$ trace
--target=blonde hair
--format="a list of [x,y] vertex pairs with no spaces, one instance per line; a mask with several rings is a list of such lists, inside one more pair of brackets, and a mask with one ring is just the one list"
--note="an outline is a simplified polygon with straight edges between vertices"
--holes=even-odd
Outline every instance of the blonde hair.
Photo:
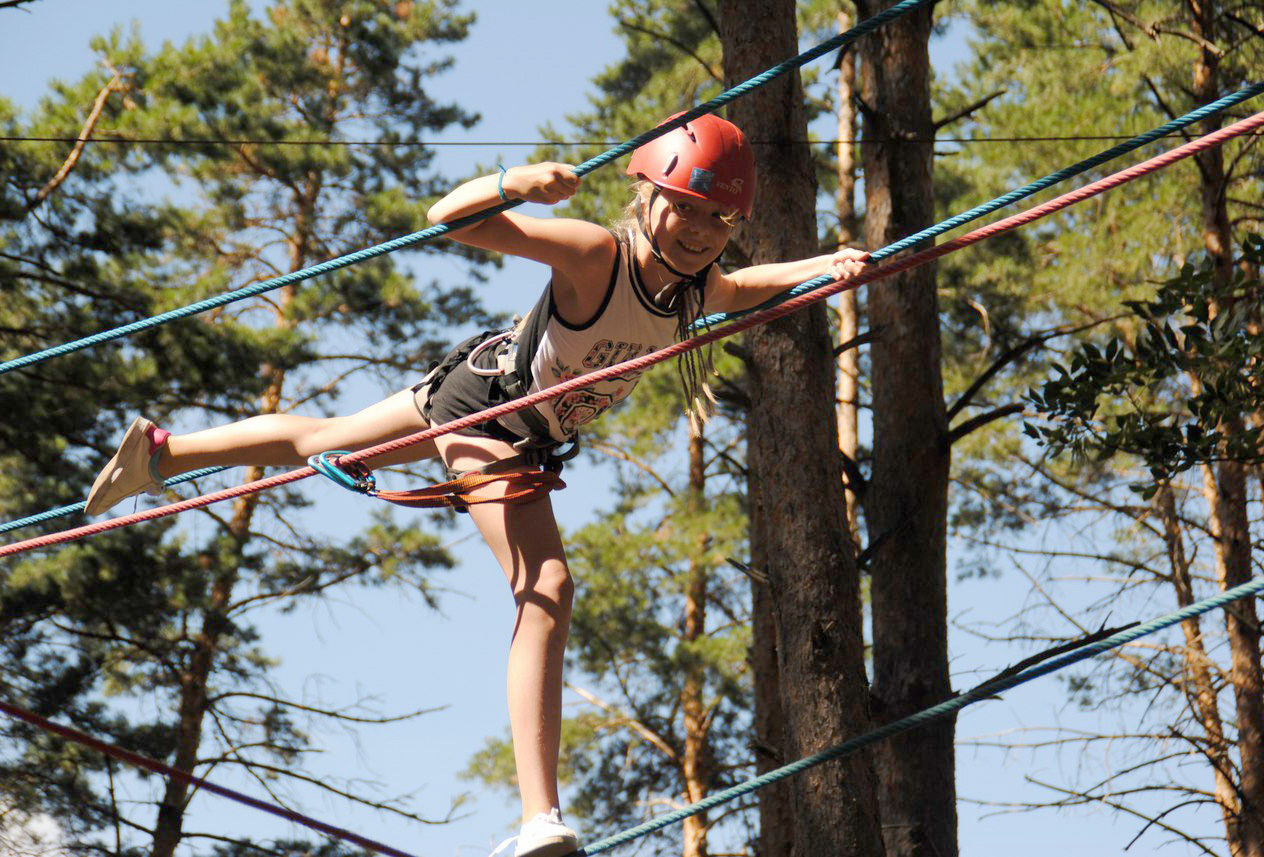
[[[707,379],[715,374],[710,343],[703,349],[690,349],[677,356],[677,366],[685,399],[685,413],[692,429],[696,434],[713,414],[716,399]],[[676,339],[681,342],[691,337],[693,325],[702,315],[705,292],[705,280],[692,279],[673,282],[653,296],[654,302],[662,308],[675,311],[677,320]],[[655,185],[642,177],[631,184],[633,196],[611,228],[617,236],[627,236],[629,246],[651,227],[638,216],[639,209],[649,198]]]

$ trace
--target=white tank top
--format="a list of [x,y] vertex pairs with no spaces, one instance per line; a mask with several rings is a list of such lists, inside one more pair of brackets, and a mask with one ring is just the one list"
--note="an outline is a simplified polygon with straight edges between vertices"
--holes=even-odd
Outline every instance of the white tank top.
[[[531,384],[528,391],[533,393],[566,381],[658,350],[676,341],[677,313],[657,307],[640,278],[629,236],[616,235],[617,250],[606,294],[594,317],[582,325],[571,325],[557,314],[550,285],[529,316],[518,338],[518,347],[530,353]],[[634,371],[569,392],[535,407],[548,424],[551,436],[557,441],[568,441],[579,427],[593,420],[628,396],[639,380],[640,371]],[[512,413],[498,421],[517,433],[522,424]],[[524,364],[520,353],[518,365]]]

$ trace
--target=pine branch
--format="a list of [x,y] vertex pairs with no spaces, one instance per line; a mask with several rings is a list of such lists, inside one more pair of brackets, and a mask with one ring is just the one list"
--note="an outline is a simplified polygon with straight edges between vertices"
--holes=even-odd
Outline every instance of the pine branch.
[[1090,0],[1095,4],[1101,6],[1114,16],[1121,18],[1140,30],[1153,41],[1158,41],[1160,35],[1170,35],[1191,41],[1207,52],[1219,57],[1223,56],[1223,51],[1220,47],[1198,35],[1198,34],[1172,28],[1160,23],[1147,24],[1136,16],[1109,0]]
[[833,351],[833,354],[836,358],[845,352],[871,343],[881,332],[881,328],[872,328],[836,346]]
[[647,36],[656,41],[661,41],[671,45],[679,51],[697,62],[713,80],[722,85],[724,82],[722,77],[701,57],[694,51],[677,39],[669,35],[635,23],[619,16],[616,20],[619,25],[625,29],[640,33]]
[[936,133],[943,128],[971,115],[984,107],[993,100],[1005,94],[1007,90],[1001,89],[970,104],[939,120],[933,122],[932,127]]
[[1161,821],[1162,815],[1155,817],[1149,816],[1133,808],[1103,796],[1096,796],[1043,782],[1031,777],[1024,777],[1028,782],[1079,800],[1083,803],[1098,803],[1147,822],[1141,833],[1145,832],[1150,826],[1157,826],[1202,850],[1210,857],[1219,857],[1216,853],[1203,844],[1200,840]]
[[589,448],[615,459],[623,461],[635,467],[653,479],[668,496],[674,498],[675,494],[665,479],[660,476],[647,464],[630,453],[611,444],[593,442],[588,444]]
[[1001,406],[970,418],[949,431],[948,438],[949,446],[953,445],[973,432],[994,421],[1024,411],[1025,406],[1019,403],[1015,403]]
[[28,209],[33,209],[38,206],[59,187],[69,175],[77,163],[90,137],[111,93],[125,90],[122,73],[116,70],[112,78],[100,91],[94,100],[93,105],[70,153],[57,172],[36,194]]
[[714,13],[706,5],[702,0],[693,0],[694,5],[702,16],[706,19],[711,30],[718,36],[720,30],[719,25]]
[[182,840],[187,839],[205,839],[229,844],[237,848],[246,848],[268,857],[293,857],[296,853],[293,849],[288,847],[283,850],[276,850],[272,848],[268,848],[250,841],[216,834],[182,831],[181,836]]
[[264,763],[229,757],[199,759],[199,764],[231,764],[245,767],[257,776],[260,771],[279,777],[285,777],[309,785],[365,807],[395,814],[406,819],[428,825],[448,824],[452,819],[451,815],[442,819],[428,819],[400,808],[387,801],[374,801],[342,788],[332,785],[327,778],[321,778],[296,772],[290,769]]
[[1092,321],[1076,326],[1056,328],[1050,331],[1034,335],[1012,347],[997,357],[975,380],[948,409],[946,413],[946,421],[950,423],[962,410],[971,404],[975,395],[996,375],[1028,352],[1052,339],[1085,331],[1104,323],[1112,322],[1125,316],[1119,315]]
[[1052,647],[1022,660],[998,673],[994,676],[971,689],[969,693],[974,694],[986,692],[999,681],[1016,675],[1029,668],[1052,658],[1078,649],[1137,625],[1138,621],[1116,628],[1106,628],[1104,625],[1097,631],[1060,645]]
[[626,726],[639,735],[658,750],[673,763],[679,763],[679,755],[663,737],[639,720],[626,714],[613,705],[601,699],[589,691],[567,682],[565,686],[582,698],[615,718],[621,724]]
[[386,717],[357,717],[337,710],[320,708],[269,695],[243,691],[230,691],[215,696],[208,701],[208,705],[214,705],[226,699],[240,697],[262,701],[306,712],[350,722],[379,725],[404,721],[447,709],[448,706],[440,706],[433,708],[419,709],[406,714]]

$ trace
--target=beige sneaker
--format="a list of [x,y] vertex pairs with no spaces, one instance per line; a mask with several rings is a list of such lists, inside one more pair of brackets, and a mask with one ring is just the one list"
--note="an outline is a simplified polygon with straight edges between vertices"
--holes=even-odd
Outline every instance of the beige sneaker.
[[538,814],[524,825],[519,835],[514,853],[515,857],[564,857],[573,853],[578,849],[578,839],[576,833],[562,823],[559,810],[555,808],[548,813]]
[[513,857],[567,857],[578,850],[578,841],[577,834],[561,822],[560,810],[554,808],[548,813],[540,813],[523,825],[519,835],[504,842],[494,851],[492,857],[499,855],[511,844],[516,844]]
[[126,432],[118,450],[96,478],[87,499],[84,513],[90,516],[101,514],[123,500],[144,492],[154,495],[160,494],[164,483],[151,472],[151,457],[165,442],[170,434],[143,417],[137,417]]

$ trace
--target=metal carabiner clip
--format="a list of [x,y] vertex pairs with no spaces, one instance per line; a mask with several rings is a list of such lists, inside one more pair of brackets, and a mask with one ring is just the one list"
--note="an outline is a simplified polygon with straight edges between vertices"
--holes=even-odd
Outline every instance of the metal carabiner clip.
[[322,475],[330,479],[340,486],[349,490],[368,495],[376,494],[376,480],[371,470],[365,465],[359,462],[348,462],[349,471],[343,469],[341,465],[329,460],[329,456],[339,456],[350,455],[348,450],[331,450],[307,457],[307,464]]

